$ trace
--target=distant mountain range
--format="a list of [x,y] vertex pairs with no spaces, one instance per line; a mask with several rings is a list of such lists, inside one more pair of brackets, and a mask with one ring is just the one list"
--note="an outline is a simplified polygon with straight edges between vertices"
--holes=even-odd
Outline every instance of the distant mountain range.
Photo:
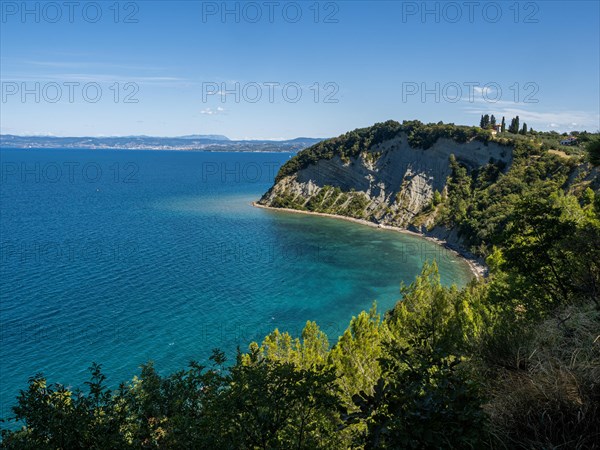
[[311,146],[323,140],[322,138],[311,138],[301,137],[289,140],[280,141],[268,140],[231,140],[225,136],[219,135],[190,135],[175,137],[130,136],[120,137],[65,137],[43,136],[20,136],[4,134],[0,136],[0,147],[25,149],[32,148],[111,149],[117,150],[126,149],[144,150],[215,151],[275,152],[296,152]]

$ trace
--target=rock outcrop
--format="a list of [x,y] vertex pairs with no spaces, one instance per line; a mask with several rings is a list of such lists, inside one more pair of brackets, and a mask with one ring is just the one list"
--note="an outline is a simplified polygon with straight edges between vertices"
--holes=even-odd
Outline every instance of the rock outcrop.
[[493,142],[485,142],[473,139],[465,143],[458,143],[448,138],[440,138],[431,147],[424,149],[410,147],[406,134],[402,134],[373,146],[352,157],[334,156],[329,159],[321,159],[279,179],[275,185],[257,202],[265,206],[293,208],[342,215],[369,220],[375,223],[411,229],[422,232],[429,231],[446,239],[458,240],[450,230],[432,229],[435,221],[434,193],[438,192],[440,197],[445,196],[447,180],[452,171],[450,163],[451,154],[461,164],[472,170],[490,163],[495,163],[508,170],[512,162],[512,148]]

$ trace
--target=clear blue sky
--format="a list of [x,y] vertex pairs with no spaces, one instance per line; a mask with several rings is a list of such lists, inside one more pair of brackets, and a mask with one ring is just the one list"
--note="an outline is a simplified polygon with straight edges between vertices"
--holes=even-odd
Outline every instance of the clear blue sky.
[[[461,124],[478,124],[481,113],[494,113],[497,117],[518,115],[530,126],[538,130],[600,129],[600,10],[598,1],[476,2],[471,8],[463,2],[368,2],[352,1],[330,2],[226,2],[232,12],[222,17],[224,2],[77,2],[71,9],[62,2],[28,2],[31,12],[23,11],[22,2],[1,1],[0,38],[2,91],[0,132],[14,134],[51,134],[63,136],[223,134],[233,138],[290,138],[300,136],[326,137],[389,119],[455,122]],[[102,98],[92,104],[99,87]],[[138,103],[124,102],[127,95]],[[422,87],[430,91],[423,99]],[[292,103],[299,91],[303,97]],[[224,87],[230,94],[217,93]],[[34,92],[23,95],[24,88]]]

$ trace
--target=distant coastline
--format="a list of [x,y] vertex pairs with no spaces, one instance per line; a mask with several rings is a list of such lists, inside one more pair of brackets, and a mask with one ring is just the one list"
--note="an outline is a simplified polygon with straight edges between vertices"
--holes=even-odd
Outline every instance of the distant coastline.
[[485,277],[488,271],[487,267],[468,253],[456,248],[450,246],[446,241],[430,236],[403,228],[374,223],[367,220],[350,217],[341,215],[308,211],[286,208],[280,208],[263,205],[256,202],[251,202],[252,206],[259,208],[282,212],[287,212],[291,213],[302,214],[340,219],[375,228],[383,229],[402,233],[422,238],[441,246],[463,260],[468,266],[475,278],[480,279]]
[[65,137],[0,135],[0,147],[25,150],[34,148],[45,149],[78,149],[101,150],[157,150],[180,151],[214,151],[249,152],[297,152],[320,142],[322,138],[299,138],[278,141],[274,140],[230,140],[226,137],[218,138],[211,136],[154,137],[148,136],[106,137]]

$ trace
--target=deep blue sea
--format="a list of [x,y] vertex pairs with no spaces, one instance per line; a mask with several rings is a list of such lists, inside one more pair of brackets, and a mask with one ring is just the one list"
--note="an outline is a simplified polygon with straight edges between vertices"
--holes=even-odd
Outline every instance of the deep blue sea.
[[259,340],[276,327],[297,335],[307,320],[316,320],[334,343],[352,317],[376,300],[382,312],[398,301],[400,282],[411,283],[425,260],[437,259],[444,283],[465,284],[471,276],[466,265],[441,247],[420,238],[334,219],[260,209],[251,206],[270,186],[278,168],[291,154],[22,149],[0,151],[1,174],[0,197],[0,406],[5,417],[19,389],[26,387],[28,377],[42,371],[50,381],[81,387],[92,361],[102,364],[111,386],[132,378],[141,363],[152,360],[163,374],[182,368],[191,360],[205,361],[214,347],[221,347],[233,360],[237,345],[244,350],[252,340]]

